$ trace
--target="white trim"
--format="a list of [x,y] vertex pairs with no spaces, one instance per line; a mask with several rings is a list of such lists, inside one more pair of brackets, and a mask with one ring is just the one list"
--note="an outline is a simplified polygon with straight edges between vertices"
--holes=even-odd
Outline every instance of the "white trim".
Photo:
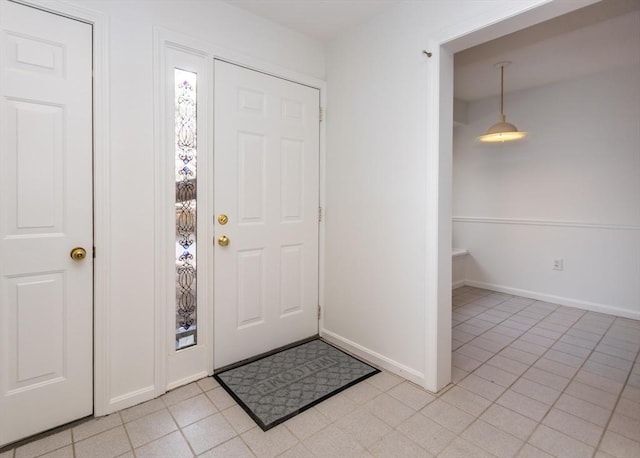
[[197,381],[210,375],[210,371],[202,371],[204,372],[197,373],[179,380],[172,382],[167,385],[167,391],[171,390],[190,383]]
[[452,252],[452,258],[460,257],[465,256],[469,254],[469,251],[466,249],[453,249]]
[[[425,388],[434,392],[438,391],[437,380],[437,370],[440,353],[438,349],[438,322],[440,318],[438,311],[439,249],[439,210],[440,204],[439,181],[439,136],[440,120],[439,116],[427,116],[424,135],[426,146],[426,188],[424,192],[427,197],[426,207],[425,256],[425,277],[424,346],[425,360],[423,370],[423,377],[419,384]],[[427,67],[426,83],[428,96],[427,101],[427,112],[439,112],[440,97],[439,88],[440,55],[438,54],[432,59],[424,63]],[[432,49],[437,44],[430,41],[428,49]]]
[[166,261],[175,258],[175,161],[172,147],[175,133],[173,72],[176,67],[197,73],[198,181],[198,207],[212,209],[211,195],[213,144],[210,132],[212,128],[211,97],[209,90],[213,76],[213,64],[207,52],[172,43],[156,35],[156,56],[158,65],[156,71],[157,101],[156,138],[158,155],[154,161],[156,167],[155,188],[156,204],[155,245],[157,283],[155,288],[157,311],[155,323],[158,331],[155,335],[157,391],[158,395],[173,387],[201,378],[212,372],[211,334],[213,330],[211,314],[212,295],[210,285],[212,277],[211,259],[213,255],[209,242],[213,236],[213,218],[197,218],[198,247],[197,260],[199,268],[197,274],[198,303],[197,318],[197,345],[176,352],[175,345],[175,263]]
[[153,397],[161,395],[166,389],[167,358],[165,354],[166,336],[166,312],[168,307],[165,290],[166,286],[169,282],[167,274],[167,267],[162,261],[169,256],[164,242],[168,236],[166,226],[168,215],[165,207],[166,193],[165,185],[167,169],[166,161],[161,159],[167,152],[164,127],[166,119],[165,106],[165,44],[154,28],[153,35],[153,57],[154,73],[153,84],[154,140],[154,149],[157,153],[153,162],[154,212],[153,250],[154,280],[153,292],[154,296],[154,384]]
[[101,416],[111,412],[108,408],[106,402],[111,392],[110,380],[111,376],[111,340],[110,311],[111,297],[110,293],[111,283],[110,277],[111,263],[111,233],[109,223],[111,219],[111,197],[110,148],[109,65],[108,61],[109,25],[107,16],[95,12],[93,16],[94,36],[93,48],[94,52],[94,226],[94,245],[96,249],[96,257],[94,261],[94,416]]
[[[505,14],[502,5],[488,6],[484,11],[473,17],[469,18],[466,22],[456,23],[439,31],[439,35],[442,39],[439,44],[445,46],[452,52],[458,52],[480,44],[559,16],[600,1],[601,0],[574,0],[570,1],[554,0],[528,1],[520,0],[519,10]],[[480,24],[484,24],[478,27],[473,24]]]
[[321,90],[321,92],[326,91],[326,82],[318,78],[303,74],[258,58],[234,51],[225,47],[208,42],[182,33],[167,29],[163,27],[155,26],[153,31],[158,37],[166,42],[170,43],[175,47],[182,47],[187,50],[191,49],[202,53],[206,53],[210,59],[218,59],[274,76],[289,80]]
[[94,416],[101,416],[112,412],[109,399],[110,391],[110,326],[109,315],[110,293],[110,248],[111,244],[109,227],[110,215],[110,164],[108,159],[110,150],[109,99],[109,66],[108,62],[109,50],[109,23],[108,16],[95,10],[68,4],[58,0],[13,0],[19,3],[90,24],[92,25],[93,41],[93,187],[94,234],[93,243],[96,248],[96,257],[94,261],[94,331],[93,336],[94,362]]
[[480,288],[513,295],[519,296],[560,305],[577,308],[584,310],[612,315],[636,320],[640,320],[640,311],[637,312],[608,305],[559,296],[533,291],[516,288],[479,281],[465,280],[464,285]]
[[453,290],[466,286],[466,280],[459,280],[457,281],[452,283],[452,290]]
[[109,400],[108,406],[109,412],[115,412],[150,399],[154,397],[153,394],[155,393],[156,389],[155,385],[151,385],[116,397]]
[[320,90],[320,102],[323,112],[323,118],[319,125],[320,130],[319,161],[319,205],[322,209],[322,218],[319,223],[318,232],[318,304],[321,308],[321,312],[317,329],[319,335],[324,328],[325,292],[325,253],[326,227],[325,223],[327,214],[326,201],[326,183],[324,178],[326,175],[326,136],[327,114],[326,104],[327,96],[326,84]]
[[386,370],[419,385],[423,385],[424,378],[424,374],[358,344],[352,341],[330,331],[323,330],[320,335],[322,338],[356,356],[361,358],[378,367]]
[[607,224],[579,221],[549,220],[528,219],[520,218],[505,218],[483,217],[459,216],[453,216],[453,222],[464,223],[504,224],[519,225],[526,225],[545,226],[578,228],[612,230],[621,230],[640,231],[640,225]]

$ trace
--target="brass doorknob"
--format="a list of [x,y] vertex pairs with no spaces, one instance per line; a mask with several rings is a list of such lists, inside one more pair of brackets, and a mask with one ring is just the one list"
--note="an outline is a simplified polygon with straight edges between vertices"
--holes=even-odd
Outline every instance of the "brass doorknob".
[[230,242],[230,239],[225,235],[224,235],[218,238],[218,244],[221,246],[228,246]]
[[86,253],[87,254],[85,249],[81,247],[76,247],[72,249],[70,253],[70,257],[74,260],[78,261],[82,260],[86,257]]

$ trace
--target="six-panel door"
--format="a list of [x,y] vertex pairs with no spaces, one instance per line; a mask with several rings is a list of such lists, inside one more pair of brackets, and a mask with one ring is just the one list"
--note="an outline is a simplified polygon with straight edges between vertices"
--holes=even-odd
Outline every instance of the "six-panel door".
[[[93,314],[92,281],[92,33],[90,25],[3,0],[0,7],[0,446],[27,436],[91,414],[93,410],[92,357]],[[70,252],[76,247],[85,249],[88,257],[78,260],[71,259]]]
[[[317,334],[318,276],[319,136],[319,90],[225,62],[215,60],[215,115],[214,176],[216,222],[215,241],[215,332],[214,363],[217,368]],[[229,216],[225,225],[218,223],[219,213]],[[225,236],[229,244],[223,247],[218,239]]]

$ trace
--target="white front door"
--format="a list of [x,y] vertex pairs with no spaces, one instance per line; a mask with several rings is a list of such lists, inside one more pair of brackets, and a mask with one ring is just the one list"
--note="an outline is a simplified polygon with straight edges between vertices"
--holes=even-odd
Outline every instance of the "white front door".
[[214,366],[218,368],[317,334],[318,278],[319,138],[319,90],[225,62],[215,60],[214,182],[216,219],[215,244],[215,333]]
[[[36,433],[91,414],[93,410],[92,351],[93,321],[92,274],[92,29],[90,25],[11,2],[0,0],[0,446]],[[74,260],[69,255],[75,246],[86,250],[86,258]]]

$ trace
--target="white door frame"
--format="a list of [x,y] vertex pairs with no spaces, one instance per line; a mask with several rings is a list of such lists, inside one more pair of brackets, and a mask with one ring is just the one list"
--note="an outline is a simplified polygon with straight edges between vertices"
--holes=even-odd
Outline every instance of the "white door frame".
[[[172,227],[175,216],[167,211],[167,198],[162,196],[174,195],[174,182],[167,179],[167,168],[172,166],[168,162],[165,121],[167,115],[164,107],[166,103],[164,76],[166,72],[165,50],[181,51],[189,55],[201,57],[207,61],[207,73],[211,81],[203,81],[208,95],[206,116],[210,125],[206,130],[207,150],[198,150],[199,155],[213,156],[213,61],[218,59],[267,74],[319,89],[321,107],[326,108],[326,82],[267,62],[255,57],[236,52],[189,36],[160,27],[154,27],[154,97],[157,104],[154,135],[157,154],[155,158],[156,184],[155,220],[156,242],[154,249],[157,261],[155,280],[155,354],[156,366],[154,383],[157,396],[170,389],[213,373],[214,363],[214,352],[213,319],[214,315],[213,288],[199,288],[198,301],[201,311],[203,306],[208,308],[199,316],[207,318],[206,323],[199,322],[198,327],[206,336],[206,367],[198,367],[172,380],[168,378],[170,364],[176,365],[167,349],[168,339],[175,339],[169,335],[169,324],[175,305],[171,295],[167,295],[167,279],[173,276],[173,266],[164,266],[164,260],[170,260],[173,254],[168,247],[175,243]],[[201,240],[198,245],[206,247],[207,253],[200,254],[199,266],[206,265],[208,282],[213,282],[213,224],[209,221],[204,235],[200,234]],[[320,122],[320,172],[319,189],[320,206],[325,207],[325,122]],[[324,225],[321,221],[319,229],[319,304],[324,306]],[[212,164],[208,164],[201,173],[213,174]],[[209,182],[208,195],[213,193],[212,183]],[[181,366],[193,362],[177,362]],[[319,330],[322,331],[322,318],[319,323]]]
[[452,182],[453,80],[453,57],[454,53],[561,15],[599,1],[595,0],[582,0],[578,2],[549,1],[544,4],[532,6],[523,5],[521,10],[496,20],[496,10],[488,10],[486,20],[478,19],[478,23],[487,25],[473,28],[469,23],[457,24],[440,32],[440,38],[426,43],[427,50],[433,52],[427,66],[427,122],[424,139],[426,147],[427,167],[427,211],[426,252],[436,254],[426,259],[425,348],[425,374],[423,385],[428,391],[437,392],[451,382],[451,294]]
[[102,13],[68,4],[58,0],[10,0],[12,1],[69,18],[91,24],[93,37],[92,57],[93,61],[93,185],[94,237],[93,242],[96,249],[96,256],[94,260],[94,279],[93,290],[94,324],[93,334],[94,342],[94,400],[94,416],[109,414],[109,351],[110,347],[108,311],[109,297],[110,235],[108,222],[110,221],[109,198],[110,194],[109,177],[110,172],[108,158],[109,142],[108,73],[108,22],[106,16]]

